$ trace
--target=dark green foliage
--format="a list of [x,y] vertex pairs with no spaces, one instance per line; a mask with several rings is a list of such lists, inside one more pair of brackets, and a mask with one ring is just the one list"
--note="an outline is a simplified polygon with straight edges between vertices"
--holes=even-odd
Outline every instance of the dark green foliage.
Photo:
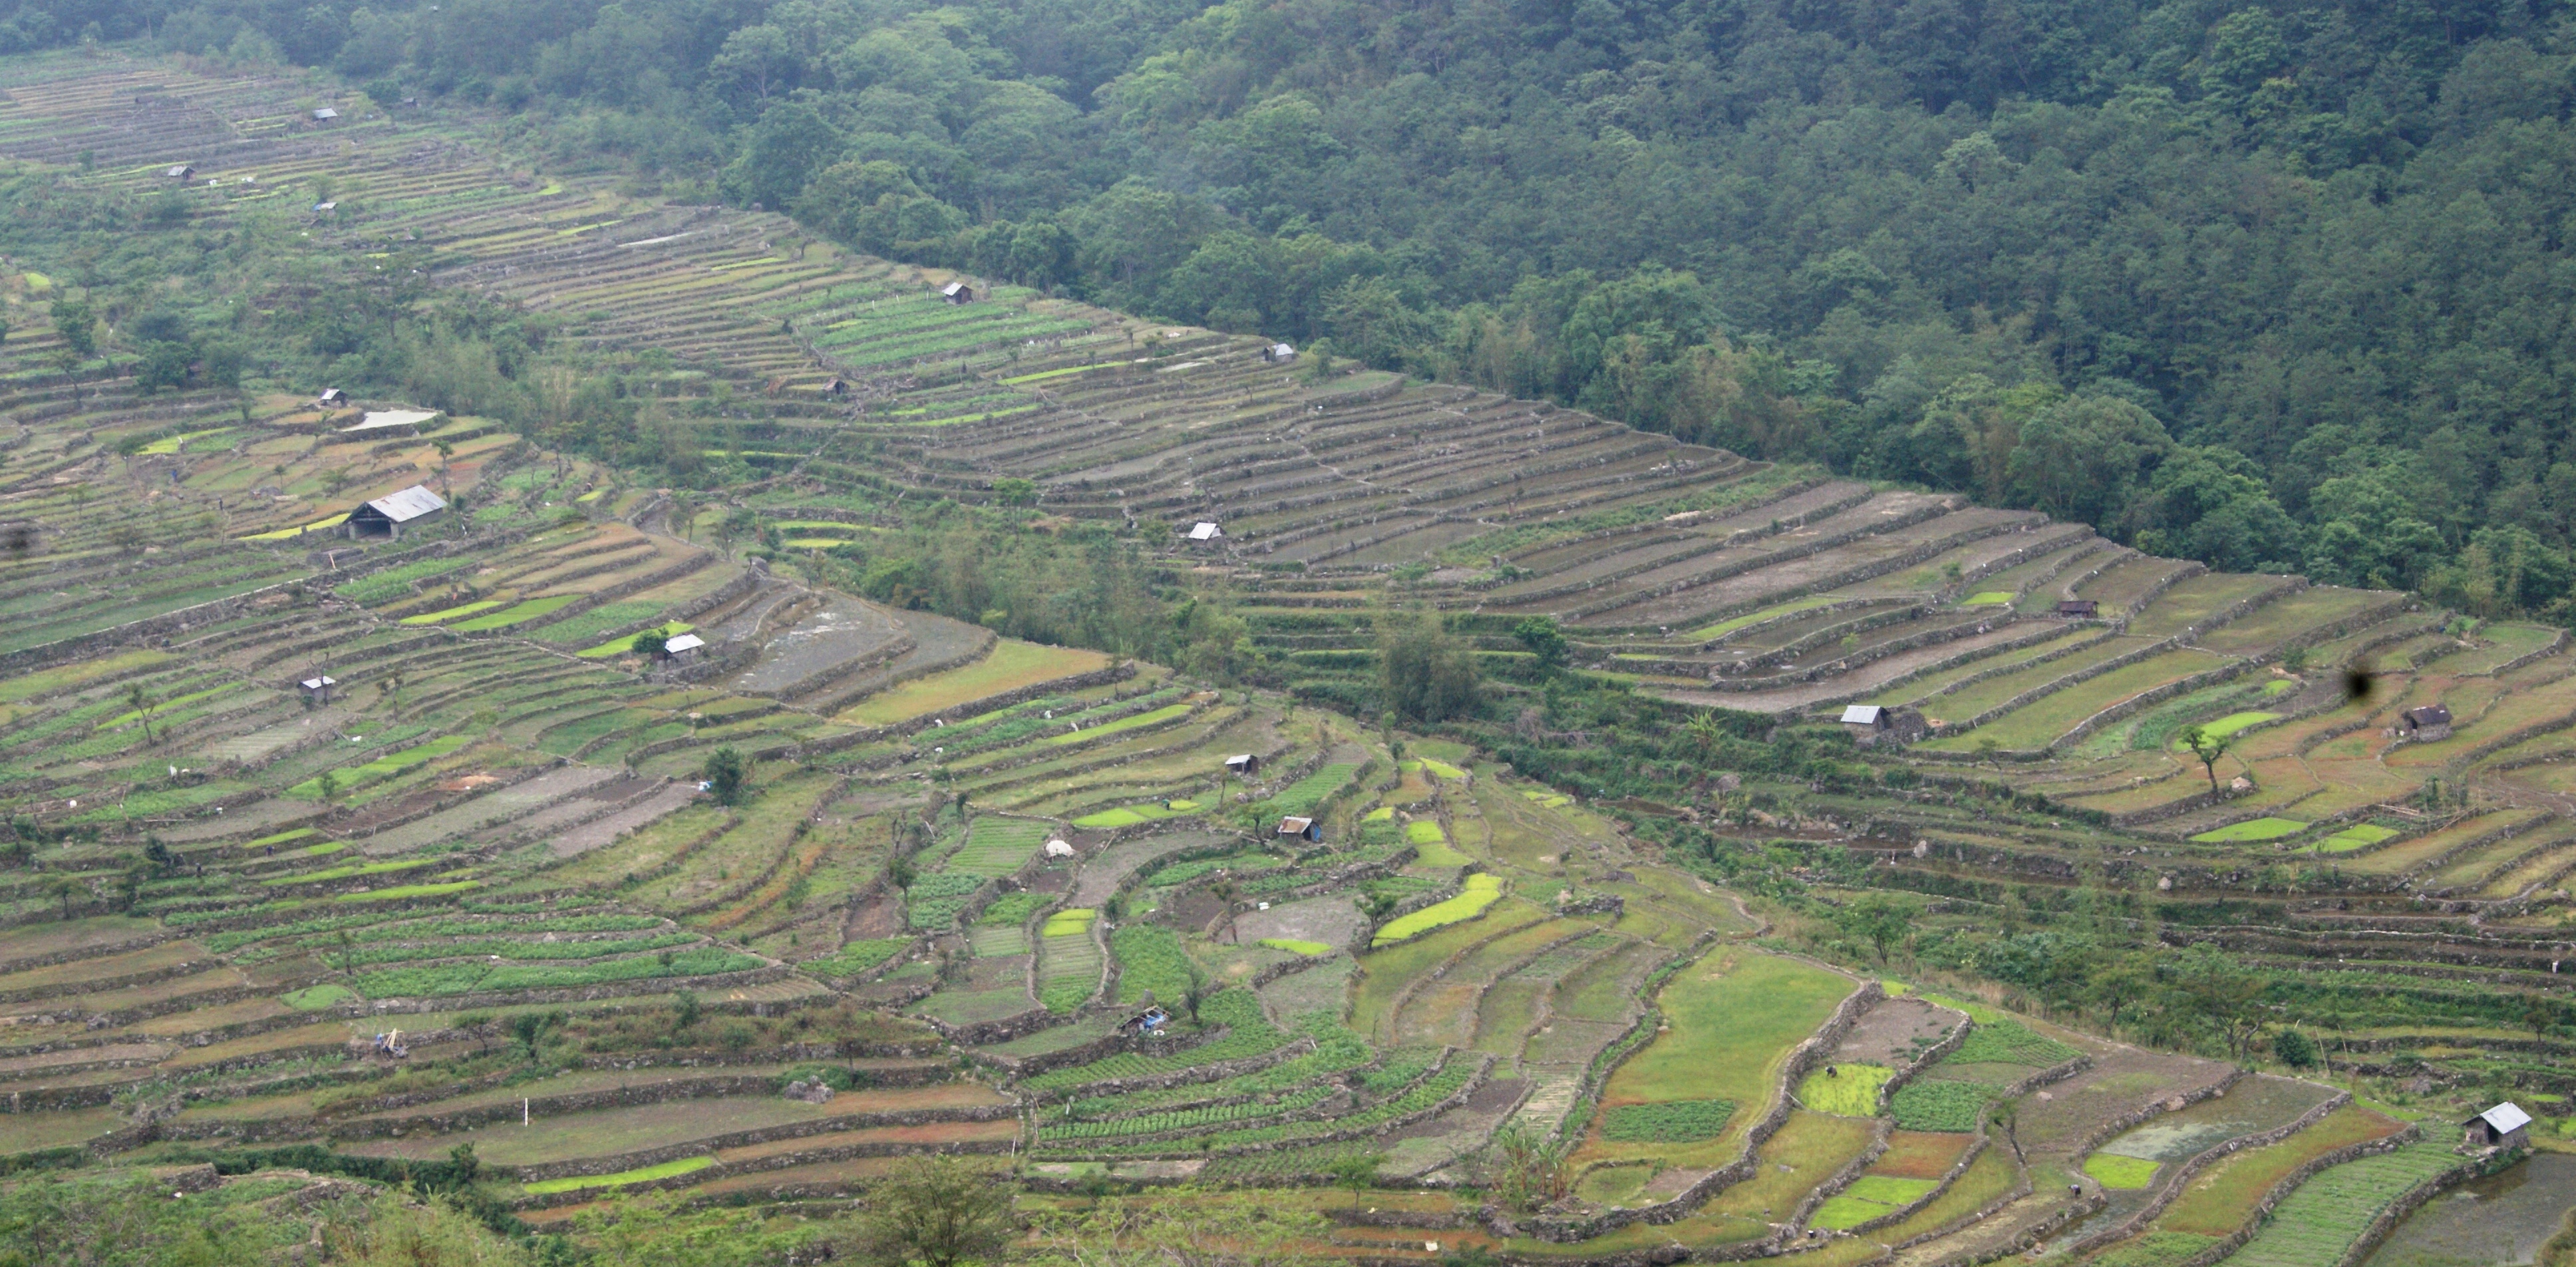
[[2319,1052],[2316,1043],[2302,1032],[2294,1029],[2284,1029],[2274,1036],[2273,1049],[2276,1059],[2294,1069],[2311,1068],[2319,1062]]
[[1474,658],[1462,640],[1446,629],[1438,616],[1424,613],[1390,615],[1380,621],[1380,688],[1387,706],[1402,717],[1419,722],[1443,721],[1472,711],[1477,701],[1478,670]]
[[1992,1098],[1993,1089],[1979,1084],[1918,1078],[1905,1084],[1890,1098],[1890,1112],[1898,1128],[1909,1130],[1963,1132],[1975,1130],[1986,1103]]
[[1736,1109],[1734,1102],[1721,1099],[1618,1106],[1604,1113],[1602,1132],[1606,1139],[1627,1142],[1689,1142],[1713,1138],[1720,1134]]
[[739,804],[746,792],[747,764],[738,750],[729,745],[718,748],[706,758],[701,777],[708,785],[708,791],[718,804],[729,806]]
[[1950,1060],[1962,1063],[2012,1063],[2044,1068],[2060,1064],[2081,1054],[2075,1048],[2040,1035],[2017,1023],[2009,1021],[1976,1022],[1968,1037]]

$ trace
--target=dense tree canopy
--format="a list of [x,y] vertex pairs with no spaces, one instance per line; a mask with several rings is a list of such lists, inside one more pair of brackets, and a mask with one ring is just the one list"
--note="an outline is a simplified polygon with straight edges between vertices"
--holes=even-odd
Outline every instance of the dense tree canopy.
[[2302,569],[2325,581],[2416,586],[2473,609],[2566,612],[2575,494],[2567,247],[2576,29],[2560,0],[1907,0],[1487,0],[1396,6],[1333,0],[986,0],[932,9],[898,0],[391,0],[204,0],[191,4],[30,3],[0,26],[0,47],[134,35],[215,59],[285,57],[343,71],[382,100],[443,95],[522,108],[563,156],[623,164],[672,193],[781,207],[858,248],[1001,276],[1171,318],[1313,342],[1349,357],[1562,400],[1676,434],[2091,519],[2119,538],[2233,567]]

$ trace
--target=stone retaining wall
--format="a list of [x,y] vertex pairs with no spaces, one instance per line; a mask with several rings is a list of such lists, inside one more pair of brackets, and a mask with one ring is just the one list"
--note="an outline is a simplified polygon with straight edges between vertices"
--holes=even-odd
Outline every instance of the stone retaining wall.
[[2325,1116],[2351,1102],[2351,1093],[2340,1091],[2277,1128],[2237,1137],[2200,1152],[2178,1165],[2165,1167],[2158,1175],[2146,1203],[2135,1212],[2111,1226],[2057,1247],[2070,1258],[2139,1233],[2177,1199],[2193,1178],[2213,1164],[2244,1151],[2277,1143],[2322,1120]]

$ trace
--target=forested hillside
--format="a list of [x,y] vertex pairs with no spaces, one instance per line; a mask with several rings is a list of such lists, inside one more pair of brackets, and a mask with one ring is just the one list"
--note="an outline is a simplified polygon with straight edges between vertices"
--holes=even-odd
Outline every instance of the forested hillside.
[[1324,344],[1340,356],[1567,403],[1756,456],[1823,459],[1845,474],[1905,480],[2098,523],[2118,540],[2223,566],[2420,589],[2470,611],[2566,614],[2575,492],[2567,381],[2570,29],[2556,0],[2330,4],[2015,0],[1371,5],[1310,0],[999,0],[930,9],[900,0],[468,0],[440,5],[218,0],[187,6],[86,2],[23,6],[0,45],[137,37],[221,62],[281,56],[342,71],[394,110],[455,100],[513,106],[553,158],[628,166],[641,189],[786,209],[849,245],[1187,322]]

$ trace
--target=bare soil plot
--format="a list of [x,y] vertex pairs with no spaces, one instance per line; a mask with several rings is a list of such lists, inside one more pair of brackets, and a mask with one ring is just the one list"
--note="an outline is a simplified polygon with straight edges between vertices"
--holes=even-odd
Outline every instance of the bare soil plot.
[[1862,1064],[1901,1068],[1914,1062],[1924,1049],[1933,1046],[1966,1020],[1964,1014],[1911,997],[1885,999],[1862,1015],[1830,1057],[1835,1063]]
[[834,596],[765,645],[751,668],[729,680],[729,688],[755,694],[778,695],[805,689],[871,661],[896,654],[899,642],[909,637],[908,627],[884,609],[854,598]]
[[1348,894],[1335,893],[1244,913],[1232,921],[1241,941],[1253,942],[1277,939],[1315,943],[1339,948],[1355,945],[1367,929],[1367,921]]

